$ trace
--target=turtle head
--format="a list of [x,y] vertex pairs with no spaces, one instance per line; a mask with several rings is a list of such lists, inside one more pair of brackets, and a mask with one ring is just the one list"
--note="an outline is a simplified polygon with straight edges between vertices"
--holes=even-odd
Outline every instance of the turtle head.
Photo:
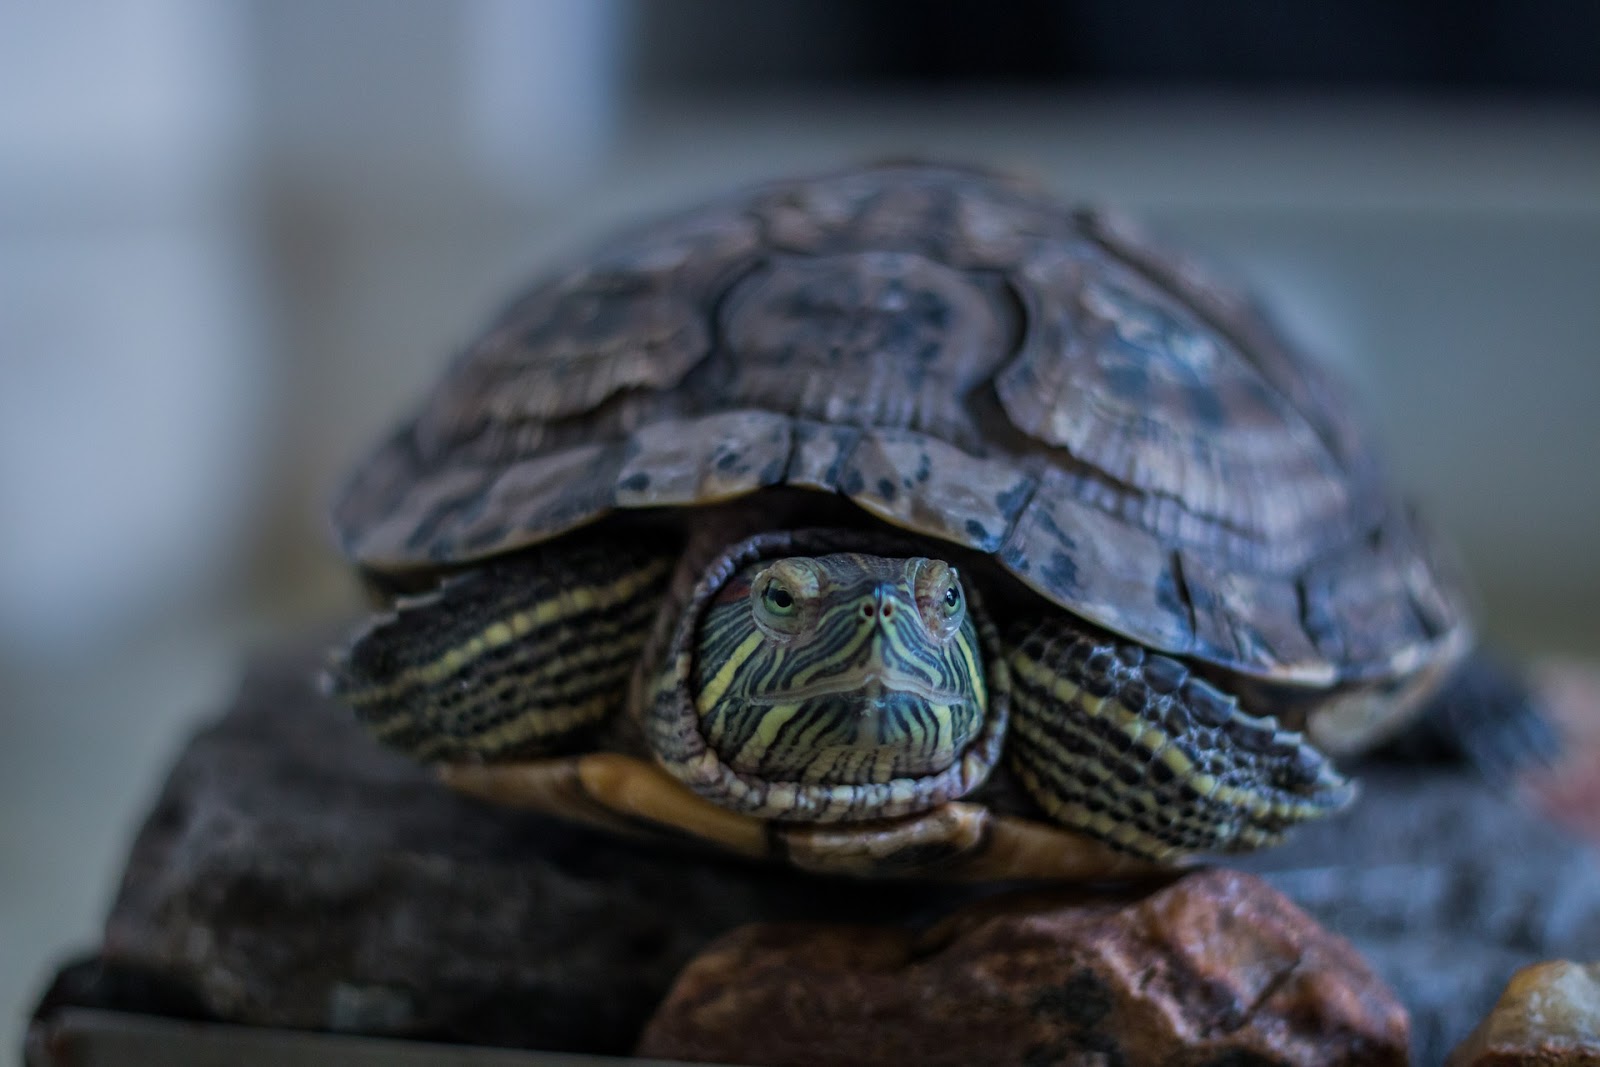
[[669,750],[662,761],[690,785],[715,801],[768,817],[825,821],[891,817],[927,808],[973,788],[985,775],[1000,733],[990,714],[989,655],[979,629],[987,624],[955,567],[941,560],[844,552],[757,560],[732,571],[691,618],[681,621],[690,666],[660,691],[652,719],[671,718],[678,731],[693,730],[691,759],[677,764]]
[[704,735],[732,769],[761,777],[825,783],[858,783],[930,775],[951,765],[981,727],[986,699],[977,638],[958,573],[946,563],[926,558],[895,559],[855,554],[790,558],[752,567],[727,584],[700,625],[694,698]]

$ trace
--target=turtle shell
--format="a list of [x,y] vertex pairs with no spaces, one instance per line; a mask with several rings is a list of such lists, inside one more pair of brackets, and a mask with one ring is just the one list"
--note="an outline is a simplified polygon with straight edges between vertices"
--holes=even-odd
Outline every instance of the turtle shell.
[[694,508],[787,487],[845,498],[883,521],[981,554],[1055,605],[1149,647],[1269,682],[1311,688],[1405,677],[1464,648],[1468,625],[1459,589],[1415,520],[1390,494],[1364,434],[1337,384],[1293,348],[1249,299],[1188,257],[1162,249],[1129,223],[1101,212],[1073,211],[1012,180],[956,168],[896,165],[762,186],[639,231],[531,289],[462,354],[423,406],[354,476],[332,513],[342,547],[360,567],[383,573],[461,564],[555,537],[623,509]]

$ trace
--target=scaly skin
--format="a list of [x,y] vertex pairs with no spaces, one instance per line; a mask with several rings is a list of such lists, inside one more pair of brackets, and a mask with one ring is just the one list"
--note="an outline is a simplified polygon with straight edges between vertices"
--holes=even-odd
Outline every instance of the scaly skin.
[[398,601],[393,611],[374,619],[335,657],[324,682],[330,693],[350,705],[376,738],[425,762],[502,761],[568,751],[622,709],[627,683],[664,594],[674,559],[624,544],[580,542],[522,554],[446,579],[436,591]]
[[[559,542],[445,581],[434,593],[404,601],[358,636],[330,673],[333,688],[383,741],[449,767],[453,785],[627,830],[652,823],[736,850],[816,869],[885,874],[961,869],[996,877],[1135,868],[1111,858],[1117,853],[1169,865],[1191,854],[1271,845],[1291,825],[1341,808],[1354,791],[1301,735],[1253,715],[1176,661],[1093,632],[1061,612],[1021,625],[1002,643],[975,588],[944,561],[905,553],[917,543],[859,531],[779,531],[746,538],[712,563],[687,599],[666,594],[672,559],[636,545],[581,539]],[[575,755],[622,709],[635,664],[647,673],[636,713],[650,754],[666,776],[628,754]],[[1002,761],[1043,814],[999,817],[961,800],[982,786]],[[673,623],[672,640],[657,654],[645,647],[652,617]],[[1111,846],[1085,850],[1079,832]]]
[[1054,820],[1089,833],[1137,855],[1160,861],[1210,851],[1241,851],[1277,844],[1289,826],[1337,811],[1354,798],[1355,790],[1299,732],[1279,728],[1275,719],[1250,715],[1234,700],[1169,657],[1153,654],[1134,644],[1091,633],[1065,616],[1052,616],[1015,629],[1009,656],[1015,685],[1009,762],[1026,790]]

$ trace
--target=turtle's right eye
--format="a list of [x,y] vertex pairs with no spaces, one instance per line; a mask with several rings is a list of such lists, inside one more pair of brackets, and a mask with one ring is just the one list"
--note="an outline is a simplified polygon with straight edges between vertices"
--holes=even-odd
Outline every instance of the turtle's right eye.
[[820,581],[815,565],[806,558],[791,558],[777,561],[753,578],[750,590],[752,611],[756,624],[772,638],[783,641],[797,637],[815,621],[818,597],[821,591]]
[[796,605],[794,596],[780,583],[776,581],[768,582],[763,595],[763,602],[765,607],[775,615],[782,617],[790,615],[794,612]]

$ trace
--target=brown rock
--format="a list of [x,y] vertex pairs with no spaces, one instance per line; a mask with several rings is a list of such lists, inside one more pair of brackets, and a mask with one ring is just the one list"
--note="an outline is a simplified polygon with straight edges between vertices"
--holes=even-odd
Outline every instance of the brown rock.
[[1371,764],[1357,767],[1362,797],[1341,816],[1302,827],[1284,847],[1229,859],[1232,865],[1260,875],[1323,925],[1349,939],[1398,995],[1411,1014],[1413,1060],[1428,1067],[1437,1066],[1490,1011],[1511,972],[1537,961],[1560,957],[1600,960],[1600,865],[1594,852],[1533,809],[1487,787],[1474,770],[1452,766]]
[[645,1031],[636,1054],[663,1058],[756,1064],[1110,1064],[1235,1065],[1406,1064],[1407,1013],[1349,944],[1321,928],[1263,881],[1241,872],[1209,869],[1128,901],[1059,893],[1010,896],[968,906],[923,933],[822,924],[755,924],[723,937],[686,967]]
[[1600,963],[1586,966],[1567,961],[1552,961],[1525,967],[1514,974],[1493,1010],[1448,1060],[1448,1067],[1600,1067]]
[[1562,732],[1563,756],[1554,767],[1537,771],[1528,780],[1529,789],[1552,816],[1594,842],[1600,842],[1600,665],[1552,662],[1539,671],[1540,686],[1550,712]]

